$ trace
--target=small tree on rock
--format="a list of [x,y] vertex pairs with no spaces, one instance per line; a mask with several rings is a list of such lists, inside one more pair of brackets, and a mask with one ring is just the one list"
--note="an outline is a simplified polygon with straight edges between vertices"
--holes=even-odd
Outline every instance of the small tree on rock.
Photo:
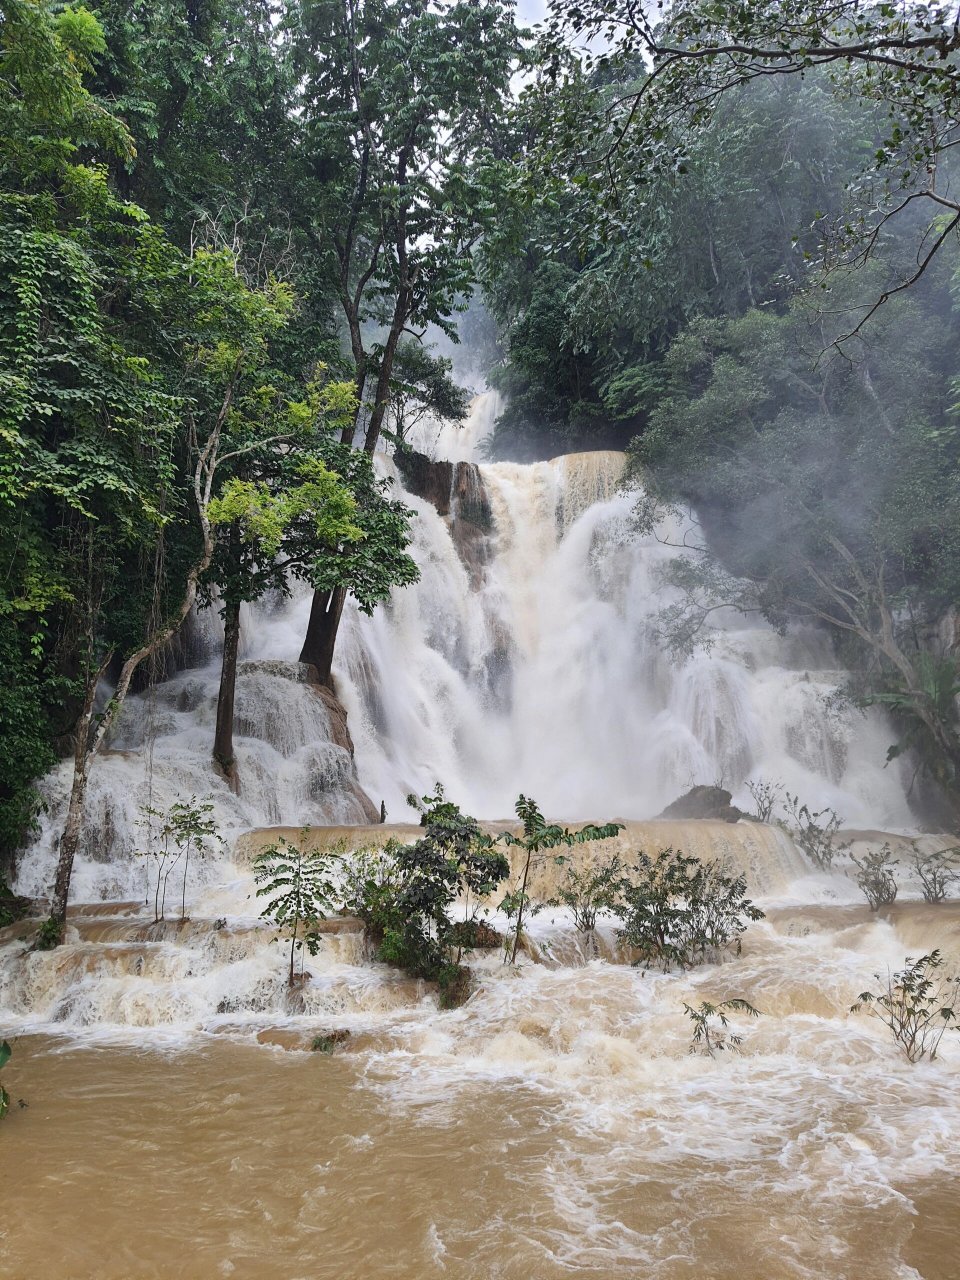
[[327,850],[308,850],[304,848],[309,833],[304,828],[299,845],[292,844],[283,837],[260,853],[254,861],[254,877],[257,884],[257,898],[268,898],[261,910],[261,916],[269,920],[280,929],[290,928],[290,944],[288,985],[293,988],[295,982],[295,953],[305,946],[312,956],[319,950],[318,924],[333,908],[336,890],[331,874],[331,865],[339,856]]

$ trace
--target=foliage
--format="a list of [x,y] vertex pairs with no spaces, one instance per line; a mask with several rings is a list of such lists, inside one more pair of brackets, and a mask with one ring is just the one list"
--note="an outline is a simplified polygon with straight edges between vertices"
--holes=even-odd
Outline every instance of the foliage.
[[951,884],[960,877],[960,868],[957,863],[960,858],[960,848],[923,852],[915,846],[913,854],[913,864],[920,882],[924,900],[930,903],[941,902],[946,898]]
[[468,416],[471,393],[454,381],[451,375],[453,364],[449,358],[433,355],[422,342],[409,340],[398,343],[394,359],[389,415],[390,431],[383,427],[383,434],[402,447],[414,430],[426,420],[439,424],[450,423],[461,424]]
[[166,811],[149,806],[144,807],[141,825],[146,828],[149,845],[143,856],[153,859],[155,871],[154,898],[155,922],[164,919],[166,890],[169,878],[174,868],[183,860],[183,866],[180,921],[184,921],[187,880],[191,853],[203,859],[212,846],[225,844],[216,829],[213,803],[200,803],[193,795],[188,801],[174,801]]
[[624,884],[624,924],[619,936],[639,953],[636,963],[668,970],[675,967],[683,969],[707,962],[719,962],[731,949],[739,955],[741,938],[750,923],[765,916],[746,896],[746,877],[726,875],[717,861],[705,863],[670,846],[651,857],[641,851],[629,881]]
[[866,897],[871,910],[876,911],[883,907],[891,905],[897,897],[898,887],[894,869],[898,864],[887,841],[880,850],[869,851],[861,858],[853,857],[852,861],[858,869],[856,877],[857,883]]
[[319,1034],[313,1038],[310,1047],[312,1052],[318,1052],[322,1054],[329,1055],[335,1051],[337,1045],[346,1040],[350,1033],[344,1030]]
[[692,1025],[690,1052],[713,1057],[716,1053],[731,1050],[739,1052],[743,1041],[743,1035],[728,1031],[729,1023],[728,1013],[739,1012],[755,1018],[760,1016],[759,1011],[743,998],[731,998],[715,1004],[705,1001],[694,1007],[684,1002],[683,1008]]
[[522,824],[522,834],[518,837],[507,831],[502,836],[504,843],[523,850],[524,860],[519,885],[501,903],[501,909],[511,917],[515,914],[510,955],[510,962],[515,964],[522,935],[523,916],[529,905],[527,886],[532,859],[548,850],[560,847],[571,847],[588,842],[603,840],[614,837],[623,829],[622,824],[608,823],[600,825],[590,824],[574,831],[547,822],[533,799],[520,794],[515,805],[515,811]]
[[289,929],[290,943],[288,983],[291,988],[295,985],[295,953],[305,947],[312,956],[318,953],[320,938],[317,927],[333,907],[336,896],[336,888],[332,875],[332,864],[340,856],[325,850],[305,848],[310,834],[305,828],[297,846],[282,837],[257,855],[253,866],[258,898],[267,898],[259,914],[282,930]]
[[[303,0],[290,8],[288,21],[300,83],[302,181],[298,204],[309,217],[308,234],[320,264],[335,288],[347,324],[359,401],[370,405],[364,445],[372,453],[384,424],[400,336],[437,324],[453,338],[451,317],[474,280],[472,248],[495,216],[492,144],[520,51],[510,5],[500,2],[477,5],[461,0],[436,8],[384,0]],[[375,384],[372,395],[366,395],[368,379]]]
[[[937,949],[913,961],[908,957],[903,969],[887,975],[883,988],[878,991],[861,993],[850,1012],[865,1011],[885,1023],[911,1063],[919,1062],[925,1057],[934,1060],[946,1030],[960,1030],[960,1024],[954,1006],[960,985],[960,977],[947,977],[941,971],[945,961]],[[880,974],[874,974],[877,981],[883,981]]]
[[0,871],[0,928],[13,923],[24,915],[29,907],[29,900],[19,896],[11,890],[4,875]]
[[572,911],[575,928],[590,939],[591,945],[595,947],[594,931],[598,914],[615,914],[621,907],[624,885],[624,866],[619,856],[615,854],[609,859],[583,869],[566,865],[569,860],[564,854],[554,858],[558,867],[566,867],[564,876],[550,905],[566,907]]
[[840,211],[840,193],[862,158],[862,139],[872,126],[860,103],[836,101],[815,77],[793,84],[759,83],[721,103],[709,127],[687,136],[683,171],[623,167],[613,203],[604,202],[611,137],[603,119],[607,107],[636,83],[629,66],[615,82],[598,74],[558,83],[549,61],[521,100],[518,125],[523,165],[505,186],[505,214],[482,247],[484,288],[502,329],[503,360],[493,377],[509,398],[492,440],[498,456],[541,457],[578,447],[621,447],[643,427],[664,391],[663,357],[671,341],[699,316],[737,316],[751,307],[780,307],[805,276],[807,258],[817,252],[819,228]]
[[693,142],[746,86],[814,79],[826,85],[836,102],[857,101],[873,107],[876,123],[847,189],[847,206],[831,229],[832,259],[868,261],[894,225],[913,222],[917,243],[912,270],[881,293],[872,310],[921,277],[938,250],[960,225],[960,208],[950,190],[948,154],[960,123],[960,78],[955,57],[960,41],[954,8],[945,4],[865,5],[859,0],[805,0],[785,6],[770,0],[674,0],[652,13],[621,0],[591,0],[571,6],[555,0],[551,26],[560,48],[553,65],[565,62],[564,38],[601,38],[602,51],[586,56],[609,79],[625,72],[630,79],[591,122],[599,135],[585,170],[605,186],[642,175],[684,173]]
[[829,870],[836,855],[850,849],[850,842],[838,842],[837,834],[843,824],[842,820],[832,808],[826,807],[819,811],[813,811],[795,795],[785,792],[786,828],[806,856],[821,870]]
[[[440,982],[441,1007],[454,1007],[469,991],[469,973],[459,964],[463,949],[471,947],[479,926],[476,916],[481,900],[491,894],[509,872],[507,860],[476,821],[447,798],[439,782],[431,795],[408,797],[408,802],[419,811],[423,837],[409,846],[392,839],[380,850],[360,850],[347,861],[341,890],[344,910],[362,918],[377,947],[378,959],[406,970],[412,976]],[[464,918],[454,924],[450,912],[458,897],[464,900]]]
[[759,778],[746,781],[746,787],[754,802],[756,819],[762,822],[769,823],[784,791],[784,787],[782,783]]
[[42,922],[38,927],[34,942],[34,951],[45,951],[53,949],[60,945],[63,940],[65,929],[65,923],[51,917]]

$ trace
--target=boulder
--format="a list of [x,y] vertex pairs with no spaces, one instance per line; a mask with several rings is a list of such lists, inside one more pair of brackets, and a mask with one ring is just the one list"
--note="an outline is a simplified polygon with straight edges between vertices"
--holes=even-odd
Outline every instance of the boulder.
[[721,787],[713,785],[697,785],[666,807],[658,817],[662,819],[717,819],[729,822],[736,822],[747,815],[732,805],[732,793]]

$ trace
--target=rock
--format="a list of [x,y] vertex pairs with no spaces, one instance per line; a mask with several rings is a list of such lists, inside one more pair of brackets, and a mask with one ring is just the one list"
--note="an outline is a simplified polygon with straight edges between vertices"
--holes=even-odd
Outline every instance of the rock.
[[430,502],[450,526],[452,540],[462,562],[469,573],[474,590],[481,585],[490,555],[489,536],[493,529],[493,513],[480,471],[476,464],[469,462],[434,461],[415,451],[403,450],[394,456],[409,492]]
[[395,460],[409,492],[431,503],[442,517],[450,515],[454,470],[453,464],[447,461],[435,461],[418,452],[404,449],[396,451]]
[[747,816],[732,804],[732,793],[721,787],[710,785],[698,785],[667,806],[658,817],[662,819],[718,819],[729,822],[735,822]]

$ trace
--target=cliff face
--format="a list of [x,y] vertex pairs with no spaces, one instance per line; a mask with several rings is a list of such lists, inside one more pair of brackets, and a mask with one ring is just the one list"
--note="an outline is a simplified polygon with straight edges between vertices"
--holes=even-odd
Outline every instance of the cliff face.
[[420,453],[409,451],[396,454],[396,461],[409,492],[431,503],[448,524],[454,545],[471,578],[471,584],[475,589],[482,582],[490,554],[489,536],[493,530],[492,510],[480,470],[476,464],[468,462],[433,461]]

